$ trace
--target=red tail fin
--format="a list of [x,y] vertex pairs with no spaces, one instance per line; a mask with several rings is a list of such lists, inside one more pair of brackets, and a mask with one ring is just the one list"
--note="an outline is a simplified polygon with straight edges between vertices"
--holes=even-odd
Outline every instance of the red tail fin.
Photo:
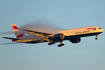
[[15,24],[14,22],[12,25],[14,31],[18,31],[19,29]]
[[20,30],[16,25],[15,23],[12,23],[12,26],[16,36],[16,38],[20,38],[24,36],[25,34],[21,31]]

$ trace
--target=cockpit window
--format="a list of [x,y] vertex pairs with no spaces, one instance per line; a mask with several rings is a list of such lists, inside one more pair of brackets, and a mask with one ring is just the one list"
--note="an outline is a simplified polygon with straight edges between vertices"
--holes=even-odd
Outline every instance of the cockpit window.
[[101,29],[103,28],[99,28],[97,29]]

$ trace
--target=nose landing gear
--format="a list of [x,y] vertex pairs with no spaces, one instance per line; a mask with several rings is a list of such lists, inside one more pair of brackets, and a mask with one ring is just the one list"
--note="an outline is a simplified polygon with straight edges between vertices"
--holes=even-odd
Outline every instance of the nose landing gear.
[[98,33],[95,38],[97,41],[98,38],[96,37],[100,35]]
[[94,38],[97,40],[99,38]]

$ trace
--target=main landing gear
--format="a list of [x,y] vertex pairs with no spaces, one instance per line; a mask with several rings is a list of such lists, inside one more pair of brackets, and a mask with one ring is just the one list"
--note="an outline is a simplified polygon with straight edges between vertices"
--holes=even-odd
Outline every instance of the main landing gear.
[[56,42],[52,42],[48,43],[48,45],[56,44],[54,43]]
[[95,38],[97,41],[98,38],[96,37],[100,35],[98,33]]
[[64,46],[64,45],[61,41],[60,44],[59,43],[58,47]]
[[[59,47],[64,46],[64,43],[63,45],[62,40],[58,46]],[[54,43],[56,42],[52,42],[48,43],[48,45],[56,44]]]

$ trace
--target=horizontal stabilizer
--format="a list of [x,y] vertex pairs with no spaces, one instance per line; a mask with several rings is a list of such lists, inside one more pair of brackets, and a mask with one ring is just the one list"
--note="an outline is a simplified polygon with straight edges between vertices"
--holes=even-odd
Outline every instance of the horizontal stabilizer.
[[21,40],[17,38],[16,38],[4,37],[1,38],[9,39],[16,40]]

